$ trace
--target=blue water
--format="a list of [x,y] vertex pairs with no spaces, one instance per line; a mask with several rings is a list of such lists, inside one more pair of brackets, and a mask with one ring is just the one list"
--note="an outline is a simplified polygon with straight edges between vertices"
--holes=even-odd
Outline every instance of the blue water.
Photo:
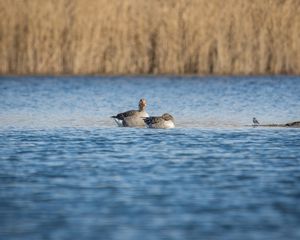
[[[195,78],[158,77],[130,78],[102,78],[92,77],[38,78],[4,77],[0,79],[0,240],[25,239],[31,240],[52,239],[121,239],[127,240],[156,239],[300,239],[300,129],[274,128],[256,128],[248,127],[254,115],[262,123],[282,123],[300,120],[300,77],[277,77]],[[168,130],[124,128],[118,128],[109,117],[123,110],[134,109],[142,96],[148,100],[148,113],[155,116],[167,112],[175,116],[177,128]]]

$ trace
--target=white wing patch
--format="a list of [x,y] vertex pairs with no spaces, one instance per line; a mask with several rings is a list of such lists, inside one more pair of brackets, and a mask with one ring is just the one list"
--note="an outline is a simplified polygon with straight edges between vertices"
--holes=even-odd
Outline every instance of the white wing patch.
[[114,118],[115,122],[117,123],[118,127],[123,127],[123,120],[120,120],[116,118]]

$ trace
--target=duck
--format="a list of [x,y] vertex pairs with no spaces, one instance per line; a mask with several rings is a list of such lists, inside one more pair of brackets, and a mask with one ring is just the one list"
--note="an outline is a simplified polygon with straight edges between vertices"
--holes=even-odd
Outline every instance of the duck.
[[149,115],[146,111],[147,101],[143,98],[139,100],[138,109],[139,110],[131,110],[124,112],[118,114],[114,116],[111,116],[115,121],[119,127],[145,127],[146,125],[143,119],[149,117]]
[[144,121],[148,128],[175,128],[175,124],[173,116],[168,113],[165,113],[161,116],[155,116],[147,117],[143,118]]

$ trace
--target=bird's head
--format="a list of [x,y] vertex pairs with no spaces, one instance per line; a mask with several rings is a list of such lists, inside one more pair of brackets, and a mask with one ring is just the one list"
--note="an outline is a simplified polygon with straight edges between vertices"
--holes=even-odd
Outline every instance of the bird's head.
[[173,116],[167,113],[164,113],[162,116],[162,117],[165,121],[174,120]]
[[145,99],[140,99],[139,104],[139,109],[142,110],[146,108],[147,103]]

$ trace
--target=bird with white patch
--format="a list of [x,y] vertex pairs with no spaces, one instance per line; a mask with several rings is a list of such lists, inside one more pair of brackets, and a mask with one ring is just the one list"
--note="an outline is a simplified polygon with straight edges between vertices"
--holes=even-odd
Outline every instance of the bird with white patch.
[[253,118],[253,126],[259,126],[260,124],[256,118],[254,116]]
[[145,127],[145,123],[143,120],[143,118],[149,117],[148,112],[147,114],[146,109],[147,103],[145,99],[140,99],[138,107],[140,108],[137,110],[131,110],[121,113],[117,114],[116,116],[112,116],[119,127]]
[[165,113],[161,116],[156,116],[148,117],[144,118],[144,122],[145,122],[148,128],[174,128],[175,126],[175,121],[173,117],[173,116],[168,113]]

